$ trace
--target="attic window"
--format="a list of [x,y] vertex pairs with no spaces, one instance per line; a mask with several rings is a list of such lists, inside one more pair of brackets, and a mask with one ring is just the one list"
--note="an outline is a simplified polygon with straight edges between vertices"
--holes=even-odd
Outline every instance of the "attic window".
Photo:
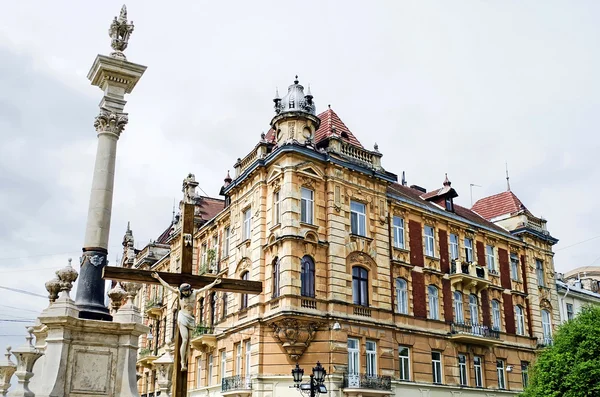
[[449,197],[445,199],[445,209],[448,211],[454,212],[453,203],[453,202],[452,198],[449,198]]
[[349,136],[347,132],[343,131],[342,133],[341,131],[341,137],[345,139],[349,139]]
[[290,98],[289,101],[289,109],[294,109],[295,107],[295,102],[293,98]]

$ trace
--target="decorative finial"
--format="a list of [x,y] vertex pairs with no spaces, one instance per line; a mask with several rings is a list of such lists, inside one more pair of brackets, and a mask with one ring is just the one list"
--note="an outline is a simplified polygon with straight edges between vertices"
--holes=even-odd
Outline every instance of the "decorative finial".
[[328,109],[331,109],[331,105],[329,103],[328,105]]
[[116,15],[109,29],[109,35],[111,38],[111,47],[113,48],[114,52],[110,54],[111,57],[123,60],[127,60],[123,52],[127,47],[129,38],[134,29],[133,22],[128,23],[127,18],[127,10],[124,4],[117,19]]
[[107,292],[107,296],[111,299],[111,309],[115,314],[123,304],[123,300],[126,296],[126,292],[121,286],[118,281],[115,286]]
[[45,283],[45,287],[49,294],[48,296],[50,304],[51,303],[53,303],[58,297],[58,295],[60,291],[60,285],[61,281],[56,277],[52,279]]
[[278,90],[278,87],[276,87],[276,90],[275,99],[279,99],[280,97]]
[[374,146],[374,150],[375,152],[379,152],[378,148],[379,148],[377,143],[375,141]]
[[401,182],[402,186],[407,186],[407,182],[405,176],[405,171],[403,171],[402,174],[402,178]]
[[227,174],[224,180],[225,184],[228,185],[232,182],[232,178],[230,176],[230,172],[231,171],[227,170]]
[[264,143],[266,135],[265,134],[263,130],[261,133],[261,141],[263,141]]
[[445,173],[445,179],[443,183],[444,186],[451,186],[451,182],[449,181],[447,173]]
[[298,75],[295,76],[294,84],[299,84]]
[[510,186],[509,178],[509,174],[507,162],[505,162],[506,175],[507,187],[507,191],[511,191]]
[[306,95],[304,96],[312,98],[313,96],[311,92],[310,85],[311,84],[308,84],[307,91]]
[[77,280],[78,274],[76,270],[71,265],[73,259],[69,258],[67,266],[57,271],[56,272],[57,277],[60,282],[60,289],[61,293],[64,292],[64,294],[60,294],[69,298],[69,292],[71,291],[73,282]]
[[33,336],[33,331],[34,331],[33,327],[27,327],[28,336],[26,337],[27,343],[28,341],[29,346],[34,347],[33,342],[34,337]]

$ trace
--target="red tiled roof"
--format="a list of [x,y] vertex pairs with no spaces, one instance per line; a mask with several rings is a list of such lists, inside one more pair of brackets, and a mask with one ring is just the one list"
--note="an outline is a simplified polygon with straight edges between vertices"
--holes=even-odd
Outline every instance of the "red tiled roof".
[[482,217],[488,220],[495,218],[502,215],[511,214],[517,212],[526,208],[518,198],[510,191],[506,191],[501,193],[480,199],[475,203],[471,209]]
[[220,212],[225,208],[225,201],[220,199],[203,196],[199,196],[196,201],[196,205],[200,207],[200,215],[203,221],[207,221],[213,218]]
[[315,133],[314,140],[316,144],[323,140],[332,136],[332,127],[335,127],[336,133],[341,136],[343,133],[347,134],[347,140],[352,144],[362,148],[363,146],[339,117],[331,108],[330,108],[318,115],[321,121],[320,127]]
[[[422,198],[422,192],[400,184],[394,183],[388,187],[388,193],[403,197],[419,204],[433,209],[440,210],[440,207]],[[501,233],[506,234],[506,230],[485,219],[473,211],[461,206],[454,204],[454,214],[461,218],[463,218],[469,222]]]
[[161,244],[166,244],[170,235],[173,225],[172,223],[171,223],[156,240],[156,243]]

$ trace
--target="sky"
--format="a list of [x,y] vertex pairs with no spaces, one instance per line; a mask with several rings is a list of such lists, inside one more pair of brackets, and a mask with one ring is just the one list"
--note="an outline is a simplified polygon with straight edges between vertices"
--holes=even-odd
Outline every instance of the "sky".
[[[174,199],[180,200],[182,179],[191,171],[207,194],[216,197],[228,169],[251,150],[269,126],[276,86],[283,94],[297,73],[302,84],[310,84],[319,113],[329,104],[367,149],[378,143],[384,168],[430,190],[441,186],[446,172],[460,196],[456,203],[470,207],[470,183],[474,200],[506,190],[505,165],[509,165],[511,189],[535,215],[546,217],[551,234],[561,240],[555,247],[555,267],[560,273],[579,266],[599,265],[600,215],[592,198],[600,194],[600,170],[593,159],[599,153],[600,26],[597,22],[600,2],[493,0],[336,1],[155,1],[129,0],[126,6],[136,28],[125,52],[129,60],[149,67],[128,100],[129,124],[119,140],[109,255],[112,264],[121,255],[123,235],[129,220],[139,249],[156,237],[170,224]],[[123,3],[111,0],[101,2],[24,0],[13,2],[3,1],[0,21],[0,285],[46,296],[44,285],[71,257],[77,266],[83,240],[97,137],[93,125],[102,92],[85,78],[97,54],[110,54],[109,25]],[[48,304],[47,299],[0,289],[0,347],[24,343],[24,325]]]

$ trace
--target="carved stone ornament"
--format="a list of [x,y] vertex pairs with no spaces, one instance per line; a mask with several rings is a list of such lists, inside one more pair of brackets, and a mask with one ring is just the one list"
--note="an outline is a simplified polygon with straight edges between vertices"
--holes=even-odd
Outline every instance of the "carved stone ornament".
[[192,240],[192,234],[187,233],[183,235],[184,243],[185,246],[192,246],[193,241]]
[[111,39],[111,47],[113,48],[114,52],[109,55],[114,58],[126,60],[126,58],[123,52],[128,46],[128,41],[134,29],[133,22],[128,23],[127,18],[127,10],[125,5],[123,5],[118,18],[115,16],[111,24],[108,32]]
[[315,322],[305,322],[290,318],[287,318],[272,324],[274,338],[280,343],[292,361],[296,363],[314,338],[317,330],[320,324]]
[[51,280],[45,283],[45,287],[49,294],[48,296],[50,303],[53,303],[58,298],[58,294],[60,291],[60,280],[56,277]]
[[[69,257],[67,266],[57,271],[56,272],[57,277],[60,281],[60,291],[65,293],[68,297],[72,288],[73,282],[77,281],[78,275],[77,271],[71,266],[72,259]],[[92,260],[96,257],[92,257],[91,261]]]
[[310,189],[314,189],[315,180],[313,178],[306,176],[300,176],[301,185]]
[[128,122],[128,115],[125,113],[116,113],[104,108],[100,108],[100,113],[96,117],[94,123],[95,130],[99,133],[111,133],[119,137]]

